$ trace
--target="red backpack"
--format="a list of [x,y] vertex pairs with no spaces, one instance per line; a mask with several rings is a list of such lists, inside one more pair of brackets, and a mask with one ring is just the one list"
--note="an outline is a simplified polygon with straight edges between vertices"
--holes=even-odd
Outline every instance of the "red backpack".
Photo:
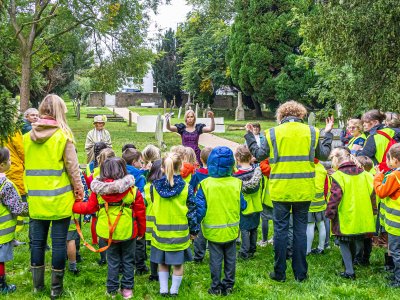
[[385,137],[389,140],[389,142],[384,153],[382,160],[382,162],[378,164],[380,172],[381,171],[386,172],[390,170],[386,162],[387,157],[387,153],[391,147],[393,145],[397,143],[396,140],[389,136],[386,132],[379,130],[377,130],[377,134],[379,134]]

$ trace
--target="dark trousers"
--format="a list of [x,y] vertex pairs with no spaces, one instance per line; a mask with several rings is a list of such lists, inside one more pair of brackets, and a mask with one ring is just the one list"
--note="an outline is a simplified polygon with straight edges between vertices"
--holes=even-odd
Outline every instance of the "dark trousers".
[[[210,267],[212,283],[211,286],[212,289],[225,288],[233,288],[235,281],[236,257],[236,240],[225,243],[215,243],[208,240],[210,259],[209,265]],[[224,273],[225,277],[221,282],[222,263],[224,263]]]
[[146,247],[146,242],[145,238],[143,238],[139,240],[136,240],[135,253],[135,262],[136,270],[142,270],[146,268],[146,266],[145,261],[147,260]]
[[241,229],[241,241],[242,239],[241,247],[239,251],[239,256],[245,259],[249,258],[249,257],[253,256],[256,251],[257,241],[257,228],[251,230],[247,230]]
[[389,251],[394,263],[394,272],[395,280],[399,282],[400,282],[400,236],[396,236],[389,233],[388,234],[388,239]]
[[306,257],[307,243],[306,234],[310,201],[304,202],[278,202],[274,201],[274,240],[275,262],[274,267],[275,275],[281,279],[286,279],[286,259],[288,240],[290,212],[292,209],[293,225],[293,243],[292,268],[296,279],[301,280],[307,276],[308,265],[307,264]]
[[[121,286],[121,289],[133,289],[134,283],[134,273],[135,259],[134,255],[136,242],[135,239],[125,241],[116,243],[112,243],[107,250],[108,273],[107,280],[107,292],[111,293],[117,291]],[[119,277],[120,267],[122,267],[122,274],[121,283],[119,283]]]
[[354,270],[353,261],[356,257],[362,257],[362,256],[364,245],[363,239],[359,238],[360,239],[356,239],[349,241],[345,241],[339,240],[339,244],[342,257],[343,263],[345,267],[345,272],[348,274],[354,274]]
[[68,230],[70,222],[70,217],[64,219],[49,221],[51,220],[43,220],[31,219],[30,224],[30,232],[32,240],[31,243],[31,266],[43,266],[45,258],[45,250],[47,242],[48,232],[51,224],[52,253],[52,268],[58,270],[64,270],[65,266],[66,248],[66,243]]
[[196,239],[194,239],[194,260],[197,261],[202,261],[204,258],[206,251],[207,245],[207,241],[204,236],[202,232],[202,230],[200,230],[198,234]]

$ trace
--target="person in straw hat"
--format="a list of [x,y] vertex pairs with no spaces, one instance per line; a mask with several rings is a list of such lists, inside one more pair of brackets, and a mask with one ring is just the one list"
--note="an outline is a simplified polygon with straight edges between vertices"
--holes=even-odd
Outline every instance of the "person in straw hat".
[[93,148],[94,150],[94,144],[97,142],[102,142],[106,143],[108,147],[112,148],[112,145],[110,133],[105,129],[104,128],[107,121],[107,120],[106,116],[98,115],[96,116],[95,116],[93,121],[94,129],[90,130],[87,135],[85,145],[85,149],[87,157],[87,162],[89,162],[93,160],[94,153]]

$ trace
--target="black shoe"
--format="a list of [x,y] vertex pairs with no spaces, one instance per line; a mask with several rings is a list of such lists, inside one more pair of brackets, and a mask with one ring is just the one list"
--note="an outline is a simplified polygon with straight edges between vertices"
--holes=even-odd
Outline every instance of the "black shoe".
[[150,274],[149,279],[150,282],[155,281],[159,281],[159,279],[158,275],[151,275]]
[[197,264],[201,264],[203,261],[203,259],[199,259],[195,258],[194,257],[193,262]]
[[286,278],[284,277],[279,277],[274,273],[276,272],[271,272],[269,275],[270,279],[271,279],[278,282],[285,282]]
[[318,254],[316,255],[324,254],[324,250],[319,248],[315,248],[311,250],[311,254]]
[[228,287],[223,289],[222,290],[222,294],[223,296],[227,296],[233,293],[233,287]]
[[107,263],[106,259],[100,259],[99,261],[98,259],[98,264],[99,266],[103,266],[103,265],[107,264]]
[[80,271],[80,269],[76,268],[74,269],[70,269],[68,270],[76,276],[79,275]]
[[238,254],[238,259],[247,260],[249,259],[249,256],[247,254],[240,252]]
[[369,266],[370,264],[369,260],[363,260],[355,259],[353,263],[353,265],[358,266]]
[[355,273],[351,274],[349,274],[345,272],[341,272],[340,274],[339,272],[339,276],[345,279],[349,279],[354,280],[356,279]]
[[7,284],[5,276],[0,276],[0,293],[3,294],[7,294],[12,293],[16,291],[16,286],[13,284]]
[[172,297],[178,297],[178,293],[170,293],[169,296]]
[[222,295],[222,289],[220,288],[209,288],[208,290],[208,294],[218,296],[218,295]]
[[135,274],[135,275],[139,276],[144,275],[149,273],[149,270],[147,266],[144,266],[146,267],[140,269],[136,269]]
[[308,279],[308,275],[301,277],[295,277],[295,280],[298,282],[302,282]]
[[394,280],[389,283],[389,287],[394,288],[400,288],[400,281]]
[[169,297],[169,293],[168,292],[166,293],[160,293],[160,296],[163,297]]

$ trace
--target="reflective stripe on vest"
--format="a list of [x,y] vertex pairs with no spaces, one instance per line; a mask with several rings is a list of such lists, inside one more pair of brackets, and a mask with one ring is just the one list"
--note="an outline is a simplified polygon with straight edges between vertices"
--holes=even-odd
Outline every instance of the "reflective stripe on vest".
[[144,191],[143,195],[142,195],[145,201],[146,207],[146,231],[145,238],[147,241],[151,241],[152,235],[155,219],[153,211],[153,202],[151,193],[150,188],[151,190],[151,185],[150,183],[146,183],[144,187]]
[[[121,241],[128,240],[132,238],[134,234],[134,222],[133,213],[131,207],[135,200],[137,192],[137,188],[133,187],[125,196],[120,203],[122,203],[118,206],[108,206],[108,213],[112,225],[115,221],[121,210],[122,212],[121,216],[112,237],[113,241]],[[107,214],[104,206],[105,200],[100,196],[102,195],[97,195],[99,205],[103,207],[98,211],[98,218],[96,226],[97,235],[108,240],[109,236],[109,227]]]
[[233,177],[228,177],[216,178],[208,177],[201,182],[200,185],[204,195],[207,206],[206,214],[201,224],[204,237],[208,240],[221,243],[231,241],[237,238],[239,229],[240,213],[240,201],[242,185],[242,181],[240,179]]
[[269,180],[269,190],[272,201],[288,201],[292,202],[307,201],[314,199],[315,193],[315,185],[314,181],[315,175],[315,168],[314,164],[315,150],[319,137],[319,132],[314,127],[298,122],[287,122],[264,132],[270,149],[269,158],[271,169],[271,174]]
[[338,183],[342,191],[344,191],[343,195],[338,207],[338,215],[341,233],[346,235],[370,233],[375,232],[375,219],[373,214],[373,210],[370,197],[373,191],[373,176],[369,173],[365,171],[356,175],[349,175],[339,170],[332,174],[332,178]]
[[[384,212],[383,219],[384,226],[387,232],[391,234],[396,236],[400,236],[400,204],[399,202],[400,198],[394,199],[396,200],[389,198],[391,197],[388,197],[384,199],[383,198],[381,203],[380,204],[381,208]],[[393,173],[391,173],[386,176],[395,176],[397,180],[397,181],[400,185],[400,181],[398,177]]]
[[[7,207],[0,202],[0,244],[4,244],[9,242],[13,240],[15,236],[16,225],[17,223],[17,219],[13,217],[13,216]],[[18,191],[15,185],[9,180],[5,178],[4,181],[0,187],[0,193],[1,193],[4,187],[4,186],[7,182],[11,184],[17,192],[18,194]]]
[[325,184],[327,176],[327,172],[324,166],[319,162],[315,164],[315,191],[316,191],[314,199],[312,200],[308,211],[312,213],[324,211],[326,209],[327,203],[325,197],[324,190],[325,192]]
[[43,143],[37,143],[32,141],[29,134],[24,135],[25,167],[24,177],[27,189],[29,209],[29,213],[31,218],[42,220],[56,220],[66,218],[72,216],[72,207],[75,200],[70,180],[65,168],[63,156],[67,142],[67,138],[60,128],[50,138]]
[[179,251],[187,249],[190,245],[188,220],[186,214],[187,216],[188,209],[186,204],[189,193],[189,185],[186,183],[181,193],[172,197],[164,198],[159,195],[155,188],[152,189],[154,201],[153,204],[153,211],[155,219],[153,228],[151,244],[158,249],[165,251]]

